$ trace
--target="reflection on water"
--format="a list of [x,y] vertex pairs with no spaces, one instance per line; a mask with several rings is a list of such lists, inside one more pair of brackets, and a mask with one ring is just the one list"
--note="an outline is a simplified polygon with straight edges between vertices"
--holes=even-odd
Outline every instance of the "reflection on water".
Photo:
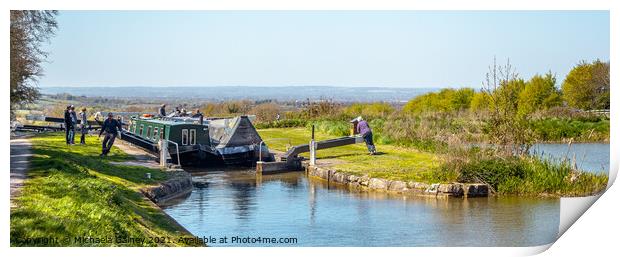
[[599,173],[598,172],[609,173],[610,157],[610,147],[609,143],[575,143],[570,146],[567,144],[561,144],[553,143],[551,144],[535,144],[530,151],[534,154],[557,161],[565,158],[569,160],[576,159],[577,168],[584,171]]
[[[559,219],[559,199],[498,198],[456,199],[447,200],[351,190],[321,181],[306,178],[302,173],[297,172],[257,177],[248,170],[196,171],[192,175],[196,186],[189,197],[172,202],[163,209],[196,236],[215,237],[247,236],[256,237],[297,237],[298,243],[292,246],[526,246],[547,244],[554,241],[558,231]],[[254,244],[246,246],[278,246],[271,244]],[[211,244],[211,246],[222,246],[222,244]],[[242,246],[236,243],[229,246]]]

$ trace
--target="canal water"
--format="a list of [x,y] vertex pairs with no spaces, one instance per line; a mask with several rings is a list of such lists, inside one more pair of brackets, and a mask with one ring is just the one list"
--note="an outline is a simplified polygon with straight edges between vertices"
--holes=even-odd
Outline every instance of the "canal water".
[[[306,177],[302,172],[295,172],[257,177],[249,170],[202,169],[192,171],[195,188],[189,196],[168,202],[163,210],[198,237],[227,238],[227,243],[213,243],[209,246],[530,246],[547,244],[554,241],[558,232],[560,203],[558,199],[520,198],[516,197],[497,197],[466,199],[438,199],[353,190]],[[245,240],[245,243],[233,243],[231,239],[256,238],[261,237],[290,242],[292,237],[297,243],[262,243]]]
[[576,159],[578,169],[589,172],[600,173],[608,173],[610,165],[610,143],[577,143],[569,146],[568,144],[535,144],[530,151],[532,153],[554,161],[559,161],[565,158],[569,160]]

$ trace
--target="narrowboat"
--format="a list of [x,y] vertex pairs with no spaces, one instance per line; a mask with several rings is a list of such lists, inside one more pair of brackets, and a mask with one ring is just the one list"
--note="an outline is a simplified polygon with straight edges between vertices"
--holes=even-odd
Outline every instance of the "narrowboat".
[[267,146],[261,143],[262,139],[247,116],[240,116],[232,118],[212,119],[204,119],[202,125],[198,119],[188,118],[164,118],[145,116],[141,117],[131,117],[128,128],[123,132],[122,139],[155,153],[159,152],[158,142],[163,139],[168,140],[168,151],[174,164],[177,159],[177,149],[181,165],[224,164],[251,164],[259,160],[259,151],[264,155],[263,159],[270,158]]

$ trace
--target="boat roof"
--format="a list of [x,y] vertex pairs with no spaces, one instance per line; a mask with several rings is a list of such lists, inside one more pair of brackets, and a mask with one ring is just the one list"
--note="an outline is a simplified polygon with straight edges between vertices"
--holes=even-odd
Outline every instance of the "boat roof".
[[189,123],[185,121],[179,120],[171,120],[156,118],[150,118],[138,117],[134,117],[133,120],[140,121],[156,123],[160,124],[173,126],[174,125],[200,125],[202,124],[197,124]]

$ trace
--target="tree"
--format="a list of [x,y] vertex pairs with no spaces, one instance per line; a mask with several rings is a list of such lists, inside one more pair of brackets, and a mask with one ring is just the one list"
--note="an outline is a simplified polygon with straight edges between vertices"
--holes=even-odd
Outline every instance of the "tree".
[[532,144],[532,132],[526,116],[521,116],[517,115],[518,107],[518,98],[525,87],[525,81],[519,77],[509,60],[504,66],[498,66],[494,58],[493,65],[489,67],[483,87],[482,92],[488,96],[489,108],[489,116],[486,121],[491,141],[506,154],[526,154]]
[[592,63],[592,79],[595,86],[595,99],[594,101],[596,109],[610,109],[610,62],[602,62],[598,60]]
[[239,101],[233,101],[227,102],[225,103],[227,114],[246,114],[251,108],[252,103],[248,100],[241,100]]
[[584,61],[581,62],[570,71],[566,77],[562,85],[563,96],[568,105],[572,107],[585,110],[600,109],[609,109],[610,105],[610,89],[609,62],[602,62],[598,60],[592,63],[588,63]]
[[279,105],[278,105],[274,103],[263,103],[256,106],[249,111],[251,113],[255,115],[256,115],[257,121],[262,122],[270,122],[276,120],[277,115],[281,112],[280,109]]
[[526,83],[524,88],[519,95],[518,108],[518,115],[523,116],[527,115],[539,110],[544,110],[553,107],[561,105],[562,102],[560,93],[556,86],[556,79],[554,75],[549,72],[543,76],[539,75],[535,75]]
[[11,118],[14,118],[13,111],[17,105],[32,103],[39,97],[39,92],[36,84],[39,77],[43,75],[40,63],[47,59],[47,53],[41,47],[43,42],[47,42],[54,35],[57,25],[55,18],[57,11],[35,11],[31,10],[21,11],[20,10],[14,11],[10,11],[10,94]]

